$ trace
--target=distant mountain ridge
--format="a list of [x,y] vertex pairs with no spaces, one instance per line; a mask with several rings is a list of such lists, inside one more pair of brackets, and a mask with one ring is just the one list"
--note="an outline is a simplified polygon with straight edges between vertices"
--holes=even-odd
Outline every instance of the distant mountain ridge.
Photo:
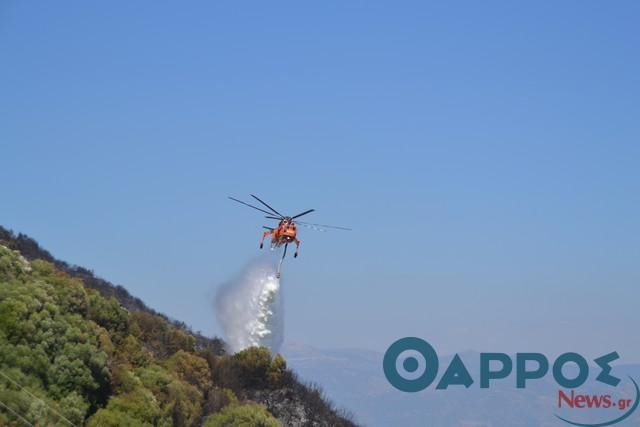
[[[516,389],[514,377],[501,381],[496,381],[490,390],[479,390],[477,380],[468,390],[461,386],[455,386],[445,391],[434,391],[435,385],[420,393],[404,393],[394,389],[385,378],[382,369],[383,354],[375,351],[352,349],[336,349],[324,350],[297,343],[285,343],[282,350],[290,366],[304,379],[317,379],[330,399],[340,402],[350,409],[357,421],[370,427],[400,426],[407,427],[505,427],[560,427],[569,425],[555,418],[555,401],[559,387],[549,376],[530,383],[525,391]],[[640,364],[614,364],[614,374],[626,380],[629,375],[640,381]],[[459,354],[472,375],[479,372],[479,352],[466,351]],[[597,422],[612,416],[611,412],[603,413],[592,411],[584,414],[583,422],[590,421]],[[630,419],[615,425],[621,427],[640,426],[640,409]],[[611,387],[595,385],[579,388],[584,392],[611,393]],[[451,355],[440,356],[441,365],[438,379],[451,361]],[[633,397],[633,391],[627,386],[625,394]],[[591,372],[592,378],[599,372],[594,368]]]

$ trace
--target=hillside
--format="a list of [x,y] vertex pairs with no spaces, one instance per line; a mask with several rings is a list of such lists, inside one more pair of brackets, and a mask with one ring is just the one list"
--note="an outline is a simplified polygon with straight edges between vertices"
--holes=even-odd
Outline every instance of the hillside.
[[252,348],[234,355],[225,354],[223,341],[195,334],[184,325],[152,310],[124,289],[94,276],[91,271],[58,261],[26,235],[16,235],[0,226],[0,425],[177,426],[232,426],[236,425],[289,426],[354,426],[351,422],[324,400],[319,389],[301,384],[280,355],[272,356],[265,348]]

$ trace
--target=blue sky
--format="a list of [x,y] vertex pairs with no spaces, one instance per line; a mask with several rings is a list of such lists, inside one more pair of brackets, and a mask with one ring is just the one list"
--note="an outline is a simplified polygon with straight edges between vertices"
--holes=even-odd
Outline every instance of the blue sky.
[[3,183],[0,224],[32,235],[58,257],[93,269],[97,274],[124,286],[151,306],[210,334],[218,333],[210,303],[216,288],[258,253],[261,216],[225,199],[256,193],[288,213],[317,208],[307,219],[354,227],[353,233],[301,231],[301,258],[287,260],[284,279],[287,339],[325,347],[360,347],[381,350],[406,334],[426,338],[442,351],[578,351],[595,357],[615,349],[626,359],[640,361],[638,300],[640,241],[640,110],[639,3],[584,1],[515,3],[511,2],[323,2],[319,3],[155,2],[67,2],[63,4],[4,1],[0,6],[0,178]]

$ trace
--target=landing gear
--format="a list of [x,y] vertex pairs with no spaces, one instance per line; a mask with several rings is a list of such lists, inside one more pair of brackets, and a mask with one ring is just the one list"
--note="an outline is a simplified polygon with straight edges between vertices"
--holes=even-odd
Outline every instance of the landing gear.
[[262,249],[264,244],[264,239],[271,234],[271,228],[263,233],[259,248]]
[[295,241],[296,247],[296,252],[294,254],[294,258],[297,258],[299,252],[300,242],[300,241],[296,239]]

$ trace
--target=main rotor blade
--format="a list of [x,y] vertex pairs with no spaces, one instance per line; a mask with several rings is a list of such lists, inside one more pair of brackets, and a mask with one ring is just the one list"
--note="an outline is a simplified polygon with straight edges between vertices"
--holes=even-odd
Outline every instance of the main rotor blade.
[[267,211],[252,205],[242,201],[229,196],[228,197],[228,198],[239,203],[257,210],[267,214],[270,215],[272,213]]
[[260,199],[256,196],[252,194],[250,195],[257,200],[262,204],[268,208],[274,213],[279,216],[283,218],[284,216],[277,211],[266,203]]
[[303,223],[296,222],[296,224],[300,225],[300,226],[315,230],[316,231],[325,232],[329,231],[325,229],[314,225]]
[[343,230],[348,231],[352,231],[352,229],[351,228],[336,226],[320,224],[310,223],[298,221],[295,221],[295,223],[300,224],[306,226],[317,227],[321,227],[335,229]]
[[272,219],[280,220],[283,218],[272,216],[273,215],[269,215],[265,216],[265,218]]
[[306,211],[296,215],[291,218],[295,218],[294,219],[307,214],[312,212],[316,210],[314,209],[310,209]]

